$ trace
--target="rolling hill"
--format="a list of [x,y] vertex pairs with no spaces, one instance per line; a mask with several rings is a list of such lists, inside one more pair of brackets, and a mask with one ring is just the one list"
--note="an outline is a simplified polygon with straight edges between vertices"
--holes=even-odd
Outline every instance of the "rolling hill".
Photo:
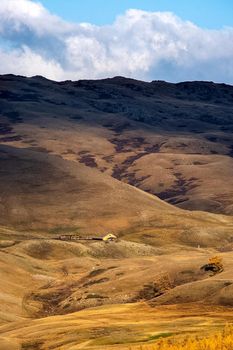
[[[232,315],[233,187],[232,173],[233,167],[233,119],[232,114],[233,86],[208,82],[189,82],[174,84],[161,81],[145,82],[119,77],[95,81],[55,82],[39,76],[28,78],[11,75],[0,76],[0,281],[0,348],[7,350],[129,349],[132,344],[138,346],[155,340],[164,334],[177,336],[191,332],[198,333],[218,329],[227,321],[232,322]],[[58,239],[60,234],[71,234],[102,237],[107,231],[118,235],[117,242],[107,243],[99,241],[63,242]],[[200,269],[215,254],[223,259],[224,270],[218,274]]]

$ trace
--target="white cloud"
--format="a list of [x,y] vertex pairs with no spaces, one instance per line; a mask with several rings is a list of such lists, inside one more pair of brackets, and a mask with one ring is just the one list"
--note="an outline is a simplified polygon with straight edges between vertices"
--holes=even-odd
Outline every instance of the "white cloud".
[[58,17],[49,13],[39,2],[34,2],[30,0],[1,0],[0,7],[0,15],[1,21],[0,30],[2,34],[6,36],[10,36],[14,33],[23,33],[29,31],[34,34],[38,36],[48,35],[52,35],[56,34],[57,36],[72,29],[74,25],[67,23]]
[[62,68],[59,63],[54,60],[46,60],[40,55],[34,52],[30,48],[23,46],[21,50],[13,50],[9,52],[5,52],[2,50],[0,50],[0,60],[3,64],[0,65],[0,74],[11,73],[11,74],[31,76],[37,75],[41,75],[45,76],[49,79],[54,80],[64,80],[64,72]]
[[90,24],[69,23],[50,13],[38,2],[34,2],[30,0],[0,0],[0,34],[1,38],[0,51],[0,73],[13,73],[29,76],[39,74],[55,80],[92,78],[99,78],[117,75],[123,75],[146,80],[161,79],[172,81],[189,80],[210,80],[233,83],[233,28],[225,28],[221,30],[207,30],[197,27],[193,23],[182,20],[173,14],[166,12],[149,12],[138,10],[128,10],[125,14],[118,17],[112,25],[104,26],[97,26]]

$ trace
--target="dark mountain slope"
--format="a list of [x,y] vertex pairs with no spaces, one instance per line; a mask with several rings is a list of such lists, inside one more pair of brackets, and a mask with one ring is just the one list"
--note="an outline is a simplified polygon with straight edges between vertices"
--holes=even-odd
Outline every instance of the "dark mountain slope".
[[26,78],[12,75],[6,75],[0,77],[0,143],[58,155],[64,159],[79,162],[91,168],[95,168],[122,181],[142,189],[182,208],[229,214],[233,214],[233,140],[232,136],[233,126],[233,87],[223,84],[215,84],[211,82],[187,82],[174,84],[158,81],[148,83],[120,77],[94,81],[63,82],[57,83],[41,77]]

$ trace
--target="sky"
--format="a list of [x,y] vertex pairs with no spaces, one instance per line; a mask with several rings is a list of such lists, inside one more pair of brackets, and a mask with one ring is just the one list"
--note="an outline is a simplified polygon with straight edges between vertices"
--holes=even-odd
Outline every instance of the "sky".
[[26,76],[41,75],[57,81],[65,80],[92,79],[111,77],[118,75],[149,81],[154,80],[165,80],[173,82],[192,80],[205,80],[233,84],[233,0],[225,0],[110,0],[0,0],[0,74],[14,73]]
[[47,9],[69,21],[82,22],[87,22],[99,25],[110,24],[113,22],[117,15],[122,14],[128,9],[133,8],[152,12],[161,11],[167,11],[172,12],[184,20],[189,20],[204,28],[215,29],[219,29],[225,26],[233,26],[233,0],[67,0],[42,0],[41,2]]

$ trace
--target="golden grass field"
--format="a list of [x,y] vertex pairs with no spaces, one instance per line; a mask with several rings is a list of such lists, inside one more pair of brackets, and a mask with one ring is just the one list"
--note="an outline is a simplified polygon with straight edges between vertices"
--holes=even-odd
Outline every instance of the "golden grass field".
[[130,347],[129,350],[168,350],[166,349],[175,350],[220,350],[218,349],[231,350],[233,347],[233,331],[232,326],[225,326],[223,330],[208,337],[201,338],[197,336],[187,336],[182,339],[176,338],[172,338],[167,340],[161,339],[156,345],[138,346],[134,347]]
[[[175,306],[166,306],[154,309],[142,303],[137,304],[117,305],[107,306],[86,310],[63,316],[54,316],[45,318],[38,320],[26,320],[16,323],[11,323],[1,327],[2,338],[1,339],[2,344],[9,344],[9,349],[20,349],[20,345],[24,349],[50,349],[73,350],[83,349],[92,350],[113,350],[117,349],[126,350],[142,350],[160,349],[162,343],[163,345],[162,350],[169,349],[169,346],[175,345],[170,349],[181,349],[182,344],[190,344],[191,340],[197,343],[197,337],[200,344],[205,344],[205,339],[209,338],[210,345],[217,333],[217,337],[216,345],[224,341],[229,344],[230,334],[232,338],[232,328],[227,328],[224,333],[224,325],[225,321],[232,322],[233,312],[229,309],[216,308],[197,305],[190,306],[186,305],[177,307]],[[218,333],[229,335],[225,340]],[[216,348],[212,347],[211,350]]]
[[[18,238],[13,241],[1,240],[0,260],[1,276],[0,296],[1,300],[0,325],[0,345],[4,350],[25,349],[40,350],[53,349],[66,350],[87,349],[91,350],[146,349],[156,345],[158,341],[172,339],[178,344],[188,337],[203,337],[221,332],[225,324],[233,322],[232,297],[232,252],[217,252],[223,260],[224,272],[214,275],[200,271],[200,267],[216,254],[216,248],[195,248],[183,245],[164,245],[159,249],[148,244],[122,240],[108,245],[104,243],[74,243],[35,239],[18,241],[23,238],[22,233],[1,228],[2,236],[17,234]],[[159,297],[157,287],[163,292]]]

